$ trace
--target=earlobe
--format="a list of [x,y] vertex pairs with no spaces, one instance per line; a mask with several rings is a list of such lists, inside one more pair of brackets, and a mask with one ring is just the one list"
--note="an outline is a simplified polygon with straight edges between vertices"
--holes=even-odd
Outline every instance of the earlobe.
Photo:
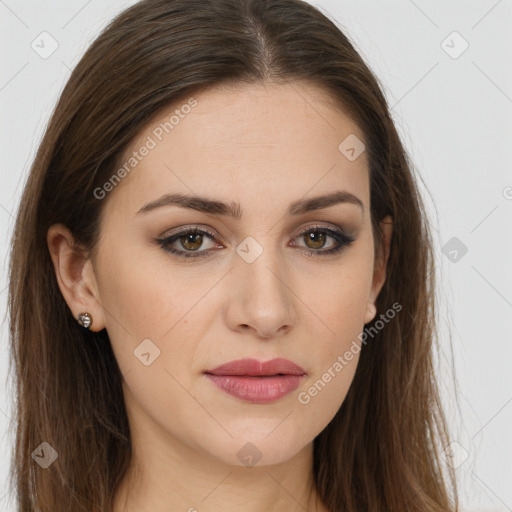
[[370,322],[375,318],[376,314],[376,308],[375,304],[372,302],[367,304],[367,310],[364,321],[364,324],[368,324]]
[[75,319],[79,324],[79,315],[88,312],[95,321],[89,328],[93,331],[99,331],[105,327],[102,309],[97,299],[98,295],[93,271],[90,267],[90,262],[76,247],[73,235],[67,227],[61,224],[54,224],[49,229],[47,235],[47,243],[53,264],[58,285],[65,300]]

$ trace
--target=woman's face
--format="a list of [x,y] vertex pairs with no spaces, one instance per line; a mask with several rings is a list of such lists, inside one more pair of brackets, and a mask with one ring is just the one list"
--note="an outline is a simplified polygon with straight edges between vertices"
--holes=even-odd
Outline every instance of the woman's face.
[[[352,382],[359,355],[359,334],[376,313],[372,307],[385,278],[382,265],[374,265],[374,246],[370,216],[368,159],[361,143],[364,135],[350,119],[331,106],[323,91],[297,81],[294,85],[259,84],[231,90],[218,88],[193,96],[193,100],[176,105],[149,126],[131,146],[122,164],[127,163],[120,184],[96,194],[105,200],[98,251],[84,274],[95,299],[72,306],[92,313],[95,331],[106,328],[122,373],[126,404],[133,430],[149,443],[157,436],[176,449],[187,448],[233,465],[273,464],[293,457],[323,430],[340,407]],[[303,376],[274,375],[291,371],[285,367],[268,368],[273,377],[249,376],[247,368],[219,371],[216,378],[205,373],[227,363],[248,358],[263,362],[277,358],[288,359],[303,370]],[[189,207],[165,203],[174,194],[187,195]],[[339,201],[313,199],[336,194]],[[353,355],[351,361],[342,356],[349,350]],[[195,228],[200,234],[180,233]]]

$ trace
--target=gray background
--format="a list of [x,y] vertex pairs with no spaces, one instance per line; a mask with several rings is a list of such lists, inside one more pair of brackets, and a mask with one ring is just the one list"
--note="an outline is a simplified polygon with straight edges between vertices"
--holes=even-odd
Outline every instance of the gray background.
[[[440,330],[443,352],[440,359],[443,394],[456,442],[449,460],[457,467],[464,510],[512,511],[512,374],[509,367],[512,361],[512,152],[511,148],[512,102],[512,0],[429,2],[425,0],[362,1],[316,0],[310,2],[327,12],[349,36],[382,83],[400,132],[422,179],[422,190],[430,212],[435,236],[441,286],[439,290]],[[0,308],[6,312],[7,263],[15,211],[26,176],[49,115],[71,70],[92,40],[113,16],[133,1],[65,0],[43,1],[0,0],[0,116],[0,235],[1,243]],[[0,358],[0,510],[15,511],[14,502],[6,485],[12,437],[8,429],[12,406],[8,375],[8,325],[4,314],[0,333],[4,357]],[[459,413],[448,373],[450,335],[453,341],[455,365],[458,379]],[[53,45],[59,45],[51,55],[46,55]]]

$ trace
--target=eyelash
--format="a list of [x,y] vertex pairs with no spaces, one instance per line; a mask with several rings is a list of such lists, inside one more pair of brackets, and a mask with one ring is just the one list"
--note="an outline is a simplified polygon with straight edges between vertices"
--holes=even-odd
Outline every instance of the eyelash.
[[[200,229],[197,226],[185,229],[168,237],[161,239],[154,239],[161,246],[163,250],[182,259],[193,258],[197,259],[207,257],[213,249],[194,252],[177,250],[170,247],[170,245],[180,238],[187,235],[192,234],[207,235],[212,241],[216,241],[216,236],[211,232],[205,229]],[[323,233],[333,238],[339,244],[335,247],[327,250],[320,250],[304,249],[303,251],[310,257],[332,255],[351,245],[355,241],[354,237],[345,234],[341,231],[335,230],[320,226],[310,226],[296,236],[299,237],[311,232],[316,232]]]

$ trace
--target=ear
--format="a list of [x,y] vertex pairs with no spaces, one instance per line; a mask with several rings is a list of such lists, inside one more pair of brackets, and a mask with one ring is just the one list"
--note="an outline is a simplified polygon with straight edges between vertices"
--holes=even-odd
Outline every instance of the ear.
[[364,323],[367,324],[375,318],[377,310],[375,302],[384,284],[386,277],[386,267],[389,256],[393,227],[392,217],[388,215],[380,222],[383,238],[383,246],[378,258],[375,263],[372,285],[368,302]]
[[96,332],[102,330],[105,326],[103,311],[99,297],[94,271],[90,259],[86,258],[83,251],[79,251],[75,243],[73,235],[67,227],[61,224],[53,224],[47,232],[47,243],[54,266],[58,284],[62,294],[75,319],[77,319],[79,314],[89,312],[93,320],[90,330]]

